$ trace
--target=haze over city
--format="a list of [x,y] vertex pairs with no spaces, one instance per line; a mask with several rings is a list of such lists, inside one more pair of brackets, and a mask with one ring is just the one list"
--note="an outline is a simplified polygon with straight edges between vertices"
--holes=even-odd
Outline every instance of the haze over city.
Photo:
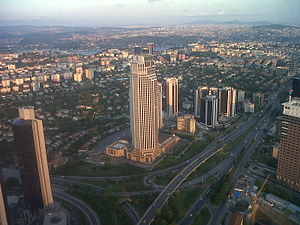
[[41,1],[35,0],[1,0],[0,5],[0,25],[52,25],[75,26],[113,26],[136,25],[154,25],[181,24],[190,23],[196,21],[203,21],[212,20],[222,22],[237,20],[244,22],[248,22],[267,21],[271,23],[275,23],[293,25],[300,25],[300,16],[299,12],[300,6],[300,1],[296,0],[191,0],[125,0],[127,1],[113,0],[109,1],[103,0],[88,0],[84,1],[78,0],[45,0]]

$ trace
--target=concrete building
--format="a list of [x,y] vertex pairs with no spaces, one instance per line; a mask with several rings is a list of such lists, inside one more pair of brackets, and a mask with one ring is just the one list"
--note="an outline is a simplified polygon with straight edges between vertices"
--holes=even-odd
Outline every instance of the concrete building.
[[264,103],[264,94],[262,93],[254,93],[253,96],[253,102],[257,104],[258,105],[263,105]]
[[279,120],[280,135],[280,139],[278,155],[278,160],[277,179],[281,182],[287,185],[296,191],[300,192],[300,130],[300,99],[295,98],[288,102],[282,104],[283,106],[283,116]]
[[23,193],[25,202],[29,204],[32,209],[47,209],[53,207],[53,198],[48,166],[47,155],[42,121],[35,118],[34,109],[33,107],[24,107],[19,109],[19,118],[12,122],[13,127],[14,141],[16,153],[20,170]]
[[4,189],[4,180],[2,174],[2,170],[0,166],[0,224],[2,225],[6,225],[10,224],[9,221],[9,214],[7,200],[6,195]]
[[158,83],[158,118],[159,120],[158,125],[159,129],[163,128],[164,124],[163,123],[163,95],[162,84],[160,83]]
[[200,123],[210,128],[215,128],[218,122],[218,116],[219,108],[218,110],[219,104],[219,99],[214,95],[208,95],[201,99],[201,100]]
[[154,53],[154,43],[147,43],[148,53],[149,55],[153,55]]
[[186,115],[177,118],[177,130],[181,131],[185,131],[194,134],[196,131],[196,121],[192,115]]
[[244,112],[247,113],[255,113],[255,104],[250,102],[249,100],[245,101],[244,102]]
[[221,116],[230,117],[236,115],[237,105],[237,90],[230,87],[226,87],[219,90],[219,112]]
[[155,68],[151,56],[143,56],[139,55],[134,57],[131,66],[130,89],[130,120],[132,139],[132,143],[133,149],[127,153],[128,158],[132,160],[147,163],[152,163],[161,152],[158,141],[159,123],[159,111],[158,92],[159,88],[155,72]]
[[119,140],[107,146],[106,149],[105,153],[108,155],[116,157],[122,157],[126,156],[128,148],[129,148],[129,143],[127,141],[123,140]]
[[238,94],[237,101],[239,103],[243,103],[245,99],[245,91],[239,90],[238,90]]
[[166,112],[170,115],[176,115],[178,114],[179,96],[179,92],[178,79],[176,78],[167,78],[166,81]]
[[205,96],[209,94],[209,90],[211,90],[207,87],[198,87],[198,88],[196,91],[195,89],[194,105],[194,110],[195,116],[199,117],[200,116],[201,106],[201,99],[205,97]]
[[94,77],[94,69],[90,68],[89,69],[85,69],[85,77],[90,80],[92,80]]
[[73,75],[74,81],[78,82],[82,82],[83,81],[82,74],[78,73],[76,73]]

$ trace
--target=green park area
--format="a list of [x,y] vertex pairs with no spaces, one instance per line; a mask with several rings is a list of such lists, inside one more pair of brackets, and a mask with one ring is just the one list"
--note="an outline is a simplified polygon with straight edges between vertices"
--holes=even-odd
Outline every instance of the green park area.
[[209,136],[204,140],[199,140],[194,142],[188,149],[180,158],[176,158],[171,155],[166,156],[164,160],[162,160],[155,168],[154,166],[154,170],[159,170],[164,169],[177,164],[185,161],[193,157],[201,152],[214,140],[214,136]]
[[232,170],[227,176],[223,177],[222,178],[212,190],[210,194],[210,199],[212,204],[217,206],[217,205],[221,204],[224,200],[226,200],[230,192],[233,187],[232,181],[235,170]]
[[136,206],[136,208],[138,208],[140,213],[143,214],[145,213],[148,208],[153,202],[157,197],[158,195],[158,193],[152,193],[154,194],[144,195],[135,195],[130,197],[129,201],[130,201],[132,205]]
[[92,208],[96,213],[99,217],[102,224],[121,225],[131,225],[132,223],[131,219],[129,217],[124,210],[121,205],[123,199],[114,196],[102,195],[96,195],[92,193],[79,191],[74,191],[70,192],[70,194],[78,198],[84,202]]
[[107,192],[125,192],[138,191],[151,190],[151,186],[145,186],[143,180],[143,176],[132,176],[127,179],[121,180],[110,180],[108,179],[104,180],[100,180],[78,179],[75,181],[80,181],[86,183],[96,185],[104,188],[107,189]]
[[98,166],[93,164],[87,163],[81,160],[70,160],[64,165],[59,167],[53,171],[53,174],[57,175],[66,176],[87,176],[91,177],[96,176],[118,176],[133,175],[142,174],[147,172],[146,170],[141,168],[125,164],[119,165],[115,165],[107,164],[102,166]]
[[193,223],[191,224],[194,225],[207,225],[210,219],[211,215],[208,208],[206,207],[204,207],[196,217]]
[[153,223],[155,225],[173,225],[177,224],[180,219],[183,218],[188,210],[192,205],[195,201],[197,197],[198,196],[202,193],[203,189],[199,187],[195,187],[195,188],[188,189],[180,191],[179,190],[174,193],[163,208],[157,212],[156,217]]

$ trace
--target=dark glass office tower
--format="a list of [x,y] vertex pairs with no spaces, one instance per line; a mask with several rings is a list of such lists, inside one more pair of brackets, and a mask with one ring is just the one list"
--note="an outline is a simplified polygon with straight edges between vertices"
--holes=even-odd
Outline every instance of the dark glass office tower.
[[29,204],[32,209],[42,209],[50,207],[53,203],[53,199],[48,167],[44,135],[42,121],[35,119],[33,107],[19,108],[20,117],[13,122],[14,143],[20,169],[22,188],[25,200]]
[[292,82],[291,97],[292,99],[296,97],[299,98],[300,98],[300,78],[294,78]]

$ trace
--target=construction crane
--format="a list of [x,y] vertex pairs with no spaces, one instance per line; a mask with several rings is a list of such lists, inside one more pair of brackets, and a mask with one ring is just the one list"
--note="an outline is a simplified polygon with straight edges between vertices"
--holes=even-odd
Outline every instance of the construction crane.
[[251,216],[250,220],[251,218],[251,223],[249,224],[254,225],[256,217],[256,214],[259,206],[258,199],[259,198],[261,193],[267,182],[270,176],[271,175],[268,175],[262,185],[257,193],[254,198],[252,205],[252,211]]

